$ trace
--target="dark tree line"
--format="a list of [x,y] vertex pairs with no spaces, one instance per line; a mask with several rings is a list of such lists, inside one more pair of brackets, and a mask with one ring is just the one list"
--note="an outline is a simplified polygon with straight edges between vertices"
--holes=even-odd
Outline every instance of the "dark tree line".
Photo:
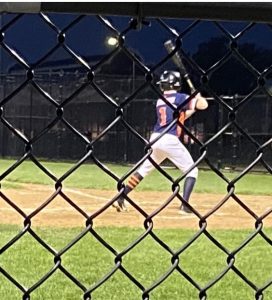
[[[219,38],[213,38],[206,42],[199,45],[198,50],[192,57],[195,62],[205,71],[208,71],[213,65],[219,61],[230,51],[232,51],[230,56],[224,62],[220,67],[213,72],[207,72],[211,88],[218,94],[230,95],[237,94],[246,95],[256,87],[258,83],[256,76],[252,70],[251,66],[253,66],[257,71],[261,73],[272,65],[272,51],[267,49],[259,48],[254,43],[237,43],[234,49],[231,48],[233,47],[226,38],[221,37]],[[248,66],[243,63],[241,58],[236,54],[237,52],[248,62]],[[271,73],[266,76],[267,81],[271,80],[272,75]]]

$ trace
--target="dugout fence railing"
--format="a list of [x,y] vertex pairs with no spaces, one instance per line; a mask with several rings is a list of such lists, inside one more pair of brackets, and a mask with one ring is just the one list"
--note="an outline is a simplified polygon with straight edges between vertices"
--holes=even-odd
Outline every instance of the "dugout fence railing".
[[[248,244],[258,236],[269,250],[272,244],[271,237],[265,231],[265,221],[271,218],[272,207],[258,215],[245,204],[235,190],[236,184],[247,176],[255,166],[260,165],[270,176],[272,172],[271,163],[271,132],[259,139],[244,127],[243,120],[250,114],[243,111],[252,101],[259,101],[258,94],[262,93],[262,99],[267,98],[268,112],[271,101],[270,89],[267,85],[271,75],[271,63],[259,71],[239,51],[239,39],[246,32],[255,26],[255,22],[267,22],[270,29],[272,5],[268,3],[218,3],[214,4],[202,3],[163,3],[159,5],[140,3],[113,4],[107,5],[103,3],[65,3],[6,3],[0,5],[1,10],[15,13],[1,26],[1,49],[10,57],[20,65],[25,74],[21,82],[7,90],[3,87],[0,103],[0,116],[1,126],[7,135],[14,137],[21,153],[20,157],[7,169],[0,174],[0,183],[27,160],[32,161],[42,173],[54,182],[54,191],[40,206],[29,213],[22,211],[12,198],[7,197],[5,189],[0,189],[0,201],[6,204],[23,219],[23,224],[16,236],[9,236],[0,251],[2,258],[28,233],[52,258],[52,265],[49,271],[42,274],[41,278],[28,287],[20,281],[2,264],[0,265],[1,279],[20,291],[23,300],[28,300],[34,298],[33,294],[58,271],[80,289],[82,299],[88,300],[93,299],[93,293],[106,283],[118,270],[140,291],[142,300],[152,299],[152,293],[166,281],[174,272],[190,283],[192,290],[197,291],[199,299],[208,299],[211,288],[219,283],[230,271],[252,291],[252,299],[270,299],[272,278],[265,278],[262,283],[255,283],[253,279],[246,276],[236,263],[237,256],[242,255]],[[202,69],[188,54],[184,53],[184,58],[191,67],[192,71],[199,80],[197,88],[210,97],[221,108],[217,111],[222,117],[217,120],[217,131],[203,141],[188,125],[182,126],[187,138],[193,140],[198,149],[198,153],[194,166],[204,163],[225,183],[225,195],[211,208],[204,214],[200,214],[193,206],[189,206],[198,220],[198,227],[185,243],[181,243],[177,249],[173,249],[162,240],[154,228],[154,219],[176,198],[183,202],[180,185],[186,174],[174,179],[162,167],[156,166],[157,171],[168,180],[171,194],[160,207],[148,214],[128,196],[127,200],[144,220],[143,224],[144,232],[123,249],[119,251],[115,249],[97,232],[96,223],[98,217],[110,207],[123,192],[126,179],[144,159],[149,159],[152,145],[128,120],[129,107],[147,87],[160,98],[161,94],[155,83],[155,74],[171,56],[171,53],[150,68],[137,58],[126,46],[124,42],[125,36],[135,29],[140,31],[153,20],[148,17],[160,17],[158,21],[171,38],[177,41],[177,48],[182,51],[182,46],[179,42],[196,25],[195,21],[182,32],[178,32],[161,17],[200,18],[222,20],[245,20],[250,22],[238,34],[233,35],[217,21],[213,21],[229,42],[229,49],[207,70]],[[49,242],[39,236],[32,225],[33,218],[40,213],[54,200],[56,196],[60,196],[76,211],[84,217],[86,227],[59,251],[52,248]],[[80,208],[67,193],[65,189],[65,180],[89,160],[116,182],[116,194],[90,215]],[[56,38],[56,44],[32,64],[24,59],[5,38],[5,34],[22,16],[23,12],[40,13],[41,20],[50,27]],[[118,46],[107,55],[91,65],[66,44],[66,37],[73,26],[85,18],[87,14],[99,14],[95,17],[118,38]],[[108,250],[114,257],[111,268],[93,283],[83,283],[63,264],[62,259],[86,234],[90,235]],[[132,169],[121,177],[116,176],[99,158],[99,144],[109,137],[109,133],[117,126],[122,126],[130,136],[139,141],[145,153]],[[100,67],[120,51],[130,58],[142,72],[141,84],[133,87],[121,101],[116,101],[96,80],[96,72]],[[230,249],[208,229],[209,217],[229,201],[231,199],[252,218],[254,225],[235,249]],[[70,169],[58,177],[45,167],[36,155],[35,150],[44,138],[50,144],[49,132],[63,127],[69,132],[70,140],[75,136],[79,157]],[[36,76],[35,70],[59,48],[63,48],[85,71],[85,79],[64,96],[66,92],[57,80],[51,87],[56,86],[56,90],[48,91]],[[146,238],[150,238],[170,256],[166,271],[149,284],[145,285],[125,267],[122,261],[136,246],[141,246]],[[85,93],[90,85],[105,105],[110,107],[112,112],[104,128],[94,136],[90,137],[78,127],[78,123],[69,120],[69,107],[81,93]],[[202,237],[206,238],[225,256],[225,265],[210,281],[202,284],[187,271],[180,260],[181,256]],[[212,74],[220,71],[220,67],[229,61],[232,56],[250,72],[256,81],[251,90],[243,97],[233,96],[227,99],[217,94],[213,85]],[[231,144],[229,151],[234,151],[231,158],[235,159],[238,154],[238,139],[243,147],[246,143],[250,145],[252,156],[235,178],[228,178],[221,172],[219,163],[209,158],[212,145],[221,145],[219,151]],[[15,126],[16,108],[21,102],[36,100],[37,94],[50,111],[50,116],[37,133],[31,130],[39,118],[30,118],[28,131]],[[60,28],[44,12],[82,13],[64,28]],[[124,31],[119,32],[103,14],[112,14],[119,15],[133,15],[133,19]],[[30,85],[35,97],[23,96]],[[65,133],[61,130],[57,131],[57,135],[60,139]],[[11,149],[7,148],[4,156],[9,156]],[[105,112],[97,110],[96,114]],[[224,143],[225,138],[231,140]],[[71,114],[75,113],[72,108]]]

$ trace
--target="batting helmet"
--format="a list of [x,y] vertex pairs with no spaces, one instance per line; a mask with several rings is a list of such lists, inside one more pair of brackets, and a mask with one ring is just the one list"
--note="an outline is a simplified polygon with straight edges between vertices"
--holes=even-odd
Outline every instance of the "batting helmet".
[[173,89],[177,90],[181,88],[181,82],[180,73],[175,71],[164,71],[160,77],[160,80],[156,83],[160,84],[160,88],[163,90],[168,90]]

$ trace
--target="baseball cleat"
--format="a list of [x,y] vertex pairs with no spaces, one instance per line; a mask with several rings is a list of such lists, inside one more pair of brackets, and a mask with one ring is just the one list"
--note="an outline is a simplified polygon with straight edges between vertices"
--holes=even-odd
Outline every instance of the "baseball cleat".
[[126,207],[124,199],[118,199],[115,204],[114,202],[112,205],[116,210],[118,212],[128,212],[128,208]]
[[191,209],[183,205],[182,205],[179,210],[179,214],[188,215],[186,214],[191,214],[192,213]]

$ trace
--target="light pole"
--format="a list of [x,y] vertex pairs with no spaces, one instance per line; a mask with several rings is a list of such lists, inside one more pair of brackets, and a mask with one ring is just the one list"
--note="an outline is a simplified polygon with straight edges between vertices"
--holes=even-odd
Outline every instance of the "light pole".
[[[113,36],[108,36],[106,39],[106,45],[112,48],[115,47],[117,47],[119,43],[117,38]],[[135,75],[136,77],[135,63],[134,58],[132,61],[132,93],[135,89]]]
[[[105,43],[106,41],[106,46],[110,48],[114,48],[118,47],[118,40],[117,38],[113,36],[109,36],[108,38],[107,36]],[[127,162],[127,153],[128,135],[127,131],[125,128],[124,137],[124,154],[123,152],[124,161]],[[127,106],[124,107],[124,111],[125,117],[127,114]],[[133,66],[132,68],[134,68]],[[133,70],[132,71],[133,73]]]

